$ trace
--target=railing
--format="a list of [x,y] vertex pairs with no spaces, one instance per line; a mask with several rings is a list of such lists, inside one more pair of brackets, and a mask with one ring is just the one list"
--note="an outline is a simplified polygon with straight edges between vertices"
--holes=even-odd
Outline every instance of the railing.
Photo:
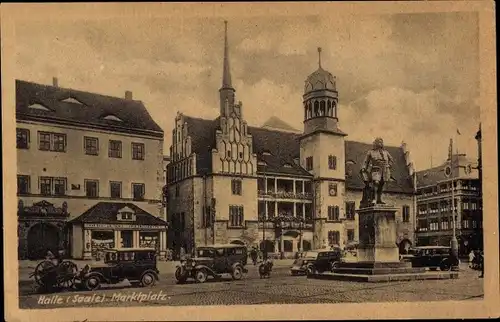
[[284,199],[312,199],[312,193],[306,192],[297,192],[279,191],[276,192],[272,191],[268,191],[258,190],[258,196],[261,197],[281,198]]

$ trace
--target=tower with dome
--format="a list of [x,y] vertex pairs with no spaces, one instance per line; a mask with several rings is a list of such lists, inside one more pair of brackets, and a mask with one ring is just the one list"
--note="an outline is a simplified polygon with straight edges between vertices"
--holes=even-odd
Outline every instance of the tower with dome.
[[[337,80],[323,65],[322,50],[318,48],[317,69],[306,78],[302,102],[297,102],[296,108],[302,108],[304,113],[303,130],[297,130],[274,116],[260,126],[249,126],[244,117],[247,106],[236,100],[236,91],[232,83],[229,57],[230,43],[226,21],[224,32],[222,79],[220,90],[220,115],[215,119],[203,119],[178,113],[174,121],[170,151],[171,162],[167,167],[167,180],[165,188],[167,199],[167,217],[169,222],[168,245],[177,254],[182,247],[189,252],[198,246],[225,243],[243,244],[285,257],[294,257],[296,252],[333,246],[348,247],[358,242],[358,219],[355,211],[359,206],[364,185],[358,174],[366,150],[370,149],[373,144],[346,140],[347,133],[340,129]],[[404,144],[399,147],[386,147],[395,159],[393,174],[395,181],[386,185],[386,198],[400,210],[396,214],[398,240],[413,243],[414,222],[412,169],[408,153]]]

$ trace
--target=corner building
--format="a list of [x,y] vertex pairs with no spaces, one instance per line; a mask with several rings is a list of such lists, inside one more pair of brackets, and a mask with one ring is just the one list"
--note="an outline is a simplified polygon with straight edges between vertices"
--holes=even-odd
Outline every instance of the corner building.
[[[318,68],[305,81],[302,107],[304,112],[304,128],[302,132],[293,131],[281,121],[273,118],[262,127],[248,127],[244,117],[245,108],[241,102],[237,102],[231,80],[227,31],[226,24],[222,85],[220,89],[220,116],[213,120],[196,118],[177,113],[170,151],[171,161],[167,168],[167,213],[169,224],[169,245],[177,254],[182,246],[188,253],[198,246],[217,243],[233,243],[257,246],[270,252],[281,252],[291,257],[296,251],[323,248],[332,245],[344,246],[358,242],[357,208],[362,196],[363,183],[358,174],[366,152],[373,144],[345,140],[347,134],[339,128],[338,107],[339,96],[335,77],[321,66],[321,55]],[[404,145],[400,147],[386,147],[395,159],[393,175],[396,180],[387,184],[385,201],[397,205],[398,242],[413,243],[414,189],[409,154]],[[299,219],[277,221],[276,217]],[[279,123],[278,128],[269,125]]]
[[55,78],[52,86],[16,80],[17,186],[18,208],[18,258],[43,259],[48,250],[65,249],[70,256],[76,259],[89,259],[98,257],[104,248],[155,247],[161,257],[165,255],[167,230],[161,202],[162,188],[164,184],[163,164],[163,131],[154,121],[141,101],[133,100],[131,92],[127,92],[125,98],[113,97],[59,87]]

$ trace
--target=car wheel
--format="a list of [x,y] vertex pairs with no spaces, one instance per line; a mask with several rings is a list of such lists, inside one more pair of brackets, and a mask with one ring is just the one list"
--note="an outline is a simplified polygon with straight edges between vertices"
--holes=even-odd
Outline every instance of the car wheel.
[[185,282],[187,278],[185,270],[184,270],[180,267],[178,267],[175,272],[175,277],[178,282],[179,283],[183,283]]
[[91,291],[96,290],[100,287],[101,284],[100,281],[99,277],[95,276],[90,276],[92,277],[87,278],[84,283],[86,289]]
[[235,267],[232,274],[232,278],[235,280],[240,280],[242,277],[242,271],[241,267],[237,266],[238,267]]
[[312,266],[308,266],[306,269],[306,275],[309,276],[313,275],[314,274],[314,270]]
[[336,262],[332,262],[331,265],[331,269],[332,273],[335,269],[339,268],[339,262],[335,261]]
[[156,281],[156,277],[153,273],[149,272],[147,272],[143,274],[141,278],[141,286],[146,287],[150,287],[154,285]]
[[203,269],[196,271],[195,276],[196,281],[200,283],[204,283],[207,279],[208,275],[206,271]]
[[446,261],[443,261],[440,265],[440,270],[443,271],[449,271],[451,269],[451,265],[448,265],[450,264]]

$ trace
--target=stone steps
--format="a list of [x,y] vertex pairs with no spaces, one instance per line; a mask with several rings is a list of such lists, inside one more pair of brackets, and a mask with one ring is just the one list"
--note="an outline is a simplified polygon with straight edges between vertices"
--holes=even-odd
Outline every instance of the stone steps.
[[355,274],[324,273],[312,275],[308,276],[308,278],[320,279],[325,280],[341,280],[345,281],[368,282],[375,283],[384,282],[401,281],[424,280],[432,280],[453,279],[457,279],[459,276],[458,272],[445,271],[447,272],[428,272],[422,273],[400,274],[385,274],[377,275]]
[[426,269],[424,267],[420,268],[405,267],[391,268],[371,268],[349,267],[342,267],[340,268],[334,269],[334,273],[343,274],[360,275],[358,274],[365,275],[374,275],[395,274],[399,274],[420,273],[425,273]]

